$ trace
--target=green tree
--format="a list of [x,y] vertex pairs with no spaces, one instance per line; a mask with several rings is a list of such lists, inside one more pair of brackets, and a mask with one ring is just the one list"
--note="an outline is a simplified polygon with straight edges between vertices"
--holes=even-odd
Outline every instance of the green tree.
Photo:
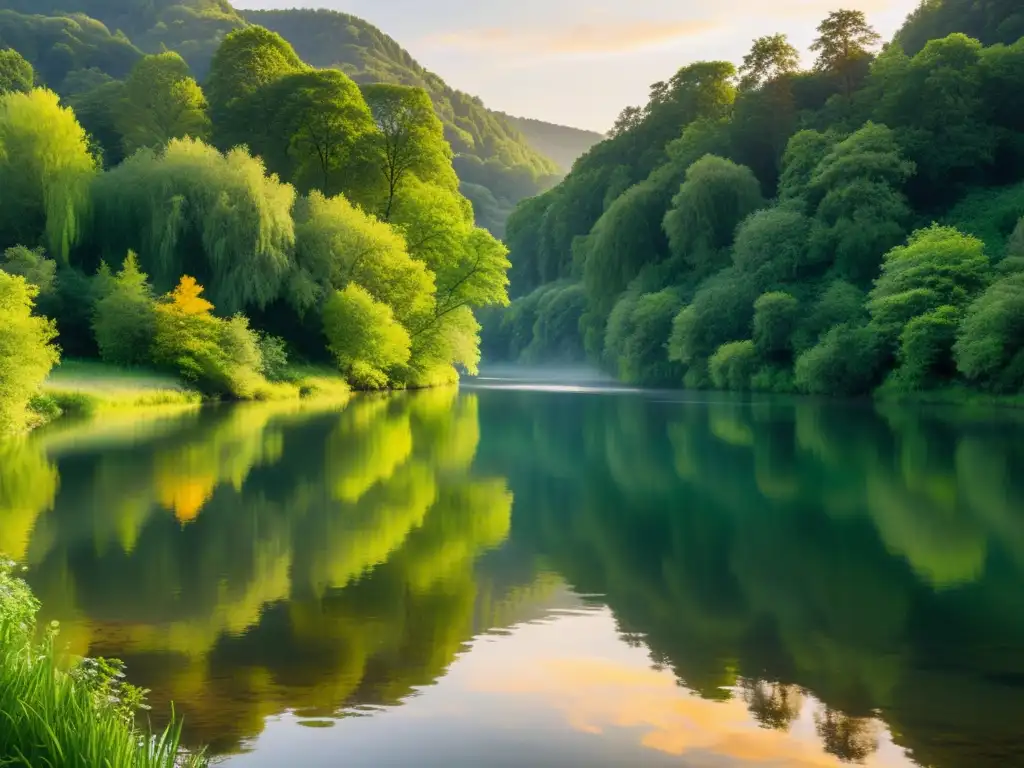
[[125,82],[123,97],[117,115],[117,127],[123,138],[125,154],[129,155],[143,147],[155,148],[164,146],[172,139],[190,137],[197,139],[207,139],[209,132],[209,120],[206,113],[206,100],[200,87],[190,75],[188,65],[177,53],[166,52],[140,59]]
[[434,311],[434,277],[423,262],[410,258],[403,236],[391,227],[353,206],[342,196],[328,198],[314,191],[299,207],[296,217],[296,271],[290,278],[289,293],[291,300],[300,311],[319,304],[328,296],[354,282],[364,289],[377,301],[388,305],[401,323],[421,320]]
[[35,79],[35,73],[30,63],[26,60],[13,48],[0,49],[0,95],[13,91],[20,92],[27,92],[32,89]]
[[855,10],[839,10],[831,13],[818,27],[818,36],[811,46],[811,50],[817,53],[815,69],[835,75],[841,82],[844,95],[849,99],[856,84],[856,74],[871,57],[871,49],[879,43],[881,39],[877,32],[868,24],[864,12]]
[[605,341],[605,354],[607,362],[612,366],[621,380],[632,384],[664,385],[677,383],[682,373],[681,368],[668,359],[666,343],[671,332],[673,320],[680,311],[682,303],[674,290],[667,289],[638,296],[624,295],[615,306],[609,318]]
[[95,306],[92,325],[102,360],[107,362],[129,366],[148,363],[151,358],[151,349],[156,330],[156,316],[154,299],[145,274],[139,270],[136,254],[129,251],[121,269],[108,285],[101,288],[101,295]]
[[765,84],[796,72],[799,68],[799,53],[795,47],[790,44],[785,34],[777,34],[759,38],[754,41],[750,52],[744,56],[743,63],[739,69],[741,89],[747,90],[759,88]]
[[263,89],[259,97],[266,105],[266,114],[272,115],[273,133],[265,150],[255,143],[253,149],[267,157],[270,170],[278,172],[304,190],[319,189],[329,196],[342,192],[356,200],[360,194],[369,197],[364,187],[371,185],[364,166],[367,162],[365,143],[370,141],[375,130],[369,109],[357,85],[343,73],[335,70],[309,70],[286,75]]
[[812,394],[839,396],[866,394],[877,382],[880,360],[880,345],[876,332],[868,326],[837,325],[826,332],[817,344],[804,352],[797,359],[795,369],[795,384],[800,390]]
[[96,170],[94,159],[89,152],[86,136],[71,110],[60,105],[57,95],[47,90],[37,89],[27,93],[12,92],[0,97],[0,247],[41,244],[60,261],[66,263],[71,249],[80,239],[89,187]]
[[103,175],[94,186],[94,247],[109,260],[130,249],[138,253],[141,266],[151,275],[157,291],[169,290],[183,274],[191,274],[208,287],[212,300],[222,312],[230,314],[247,307],[263,307],[280,297],[294,266],[295,231],[292,210],[296,191],[275,177],[266,175],[261,161],[240,147],[225,154],[194,139],[174,139],[161,151],[143,150]]
[[810,180],[810,193],[817,202],[815,215],[817,223],[811,242],[812,255],[820,263],[833,263],[840,275],[854,282],[865,284],[875,275],[882,255],[902,239],[911,212],[900,187],[914,173],[914,165],[903,158],[893,132],[885,126],[869,123],[838,144],[820,161]]
[[690,166],[686,173],[686,179],[675,196],[664,218],[663,226],[673,255],[686,260],[700,273],[707,274],[722,266],[734,236],[737,225],[752,212],[763,205],[759,183],[750,170],[722,158],[707,156]]
[[956,370],[952,352],[962,317],[962,310],[955,306],[943,305],[929,312],[915,316],[905,326],[900,336],[899,363],[898,375],[904,385],[913,388],[925,387],[936,381],[950,379]]
[[52,321],[32,315],[33,302],[37,289],[20,276],[0,271],[0,434],[21,430],[26,426],[28,419],[27,405],[59,357],[57,348],[51,343],[57,334]]
[[962,310],[987,283],[990,267],[982,242],[955,229],[936,225],[913,233],[905,246],[896,247],[886,254],[881,274],[869,296],[868,307],[874,324],[885,343],[895,345],[907,324],[915,317],[933,312],[946,305]]
[[751,379],[756,368],[758,356],[754,342],[748,340],[725,343],[719,347],[709,361],[709,372],[711,380],[716,388],[726,390],[742,391],[750,388]]
[[437,183],[454,188],[457,184],[451,165],[451,149],[444,137],[443,127],[436,115],[428,94],[422,89],[386,84],[364,86],[363,93],[377,128],[374,144],[374,155],[384,185],[384,197],[378,209],[385,221],[390,220],[396,201],[407,175],[414,175],[422,181]]
[[40,295],[51,293],[55,287],[56,275],[56,262],[47,258],[42,248],[30,249],[20,245],[4,250],[3,260],[0,264],[0,269],[10,274],[23,276],[26,281],[37,288]]
[[226,36],[214,55],[205,84],[205,93],[209,103],[215,142],[224,150],[246,142],[255,133],[265,128],[266,114],[261,111],[264,106],[257,97],[261,89],[286,75],[302,71],[307,68],[289,44],[281,36],[262,27],[253,25],[232,31]]
[[765,360],[786,362],[792,351],[792,339],[799,322],[799,302],[788,293],[778,291],[762,294],[754,304],[753,341],[758,355]]
[[377,388],[385,387],[389,381],[389,370],[407,363],[410,357],[410,340],[408,332],[395,320],[390,307],[377,301],[364,289],[353,282],[342,290],[337,291],[328,299],[323,312],[324,331],[328,339],[330,349],[342,371],[355,386]]
[[999,392],[1019,392],[1024,383],[1024,273],[1016,273],[996,281],[969,306],[954,347],[955,358],[959,371],[973,381]]
[[752,277],[759,285],[767,287],[780,282],[798,280],[808,265],[808,243],[812,221],[794,206],[787,205],[759,210],[744,219],[737,230],[732,250],[733,263],[739,271]]

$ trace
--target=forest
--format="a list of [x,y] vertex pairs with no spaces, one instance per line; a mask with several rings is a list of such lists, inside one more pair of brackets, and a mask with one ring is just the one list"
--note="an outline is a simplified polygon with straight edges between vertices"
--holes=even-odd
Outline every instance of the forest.
[[851,396],[879,392],[897,396],[932,391],[935,397],[965,393],[1016,394],[1024,387],[1024,101],[1024,11],[1016,0],[925,0],[885,46],[862,12],[840,9],[822,20],[812,47],[813,68],[800,69],[800,54],[781,33],[757,39],[739,66],[724,61],[698,62],[651,86],[648,104],[623,110],[609,138],[588,151],[558,186],[519,205],[507,223],[512,304],[484,315],[484,355],[489,361],[589,361],[634,384]]
[[573,160],[602,137],[598,134],[541,123],[526,123],[486,108],[478,98],[457,91],[421,65],[393,39],[359,17],[328,10],[238,11],[224,0],[7,0],[0,11],[0,48],[16,49],[35,67],[38,81],[65,97],[89,102],[92,108],[78,114],[89,133],[104,132],[103,110],[113,89],[110,80],[124,81],[134,64],[145,55],[173,51],[183,56],[193,77],[202,84],[207,76],[216,50],[227,34],[252,22],[282,34],[308,65],[339,69],[360,84],[383,83],[422,87],[430,96],[454,152],[454,162],[463,194],[474,203],[477,223],[501,238],[508,215],[518,201],[551,187],[570,169]]
[[148,366],[176,373],[209,396],[262,400],[298,394],[288,383],[290,360],[333,365],[358,389],[422,387],[455,381],[458,369],[473,372],[479,359],[477,308],[507,303],[507,249],[486,230],[475,225],[472,205],[460,192],[450,144],[427,92],[418,87],[377,83],[360,86],[341,71],[310,67],[278,34],[254,25],[230,31],[217,48],[201,86],[181,55],[170,51],[139,57],[124,76],[67,98],[38,85],[31,62],[11,48],[0,55],[0,430],[22,429],[53,404],[39,403],[37,388],[61,355],[129,366]]

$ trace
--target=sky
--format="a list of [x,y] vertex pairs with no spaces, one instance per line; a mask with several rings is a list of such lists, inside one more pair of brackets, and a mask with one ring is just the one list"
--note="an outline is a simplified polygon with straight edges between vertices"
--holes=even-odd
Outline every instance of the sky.
[[605,132],[625,106],[645,104],[649,84],[668,78],[681,67],[698,60],[727,60],[739,64],[754,38],[784,31],[810,64],[814,59],[807,51],[819,22],[832,10],[849,7],[862,10],[884,39],[889,39],[920,0],[510,0],[235,0],[239,8],[324,7],[361,16],[394,38],[420,62],[455,88],[480,97],[488,107],[507,113]]

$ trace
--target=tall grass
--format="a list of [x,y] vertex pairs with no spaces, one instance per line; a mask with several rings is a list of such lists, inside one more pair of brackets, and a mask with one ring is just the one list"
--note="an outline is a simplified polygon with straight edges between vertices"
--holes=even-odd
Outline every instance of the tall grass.
[[179,749],[180,724],[173,724],[156,737],[135,725],[136,712],[144,707],[144,691],[126,683],[120,663],[86,659],[67,669],[61,667],[54,649],[57,626],[52,625],[36,640],[36,615],[40,607],[25,582],[13,576],[11,563],[0,562],[0,765],[33,768],[93,768],[171,768],[175,766],[199,767],[207,764],[203,755],[188,754]]

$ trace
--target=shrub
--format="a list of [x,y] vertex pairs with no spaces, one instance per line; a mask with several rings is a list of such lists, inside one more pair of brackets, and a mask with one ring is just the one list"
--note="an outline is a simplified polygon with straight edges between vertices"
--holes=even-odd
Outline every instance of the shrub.
[[955,371],[952,353],[961,314],[956,307],[944,305],[931,312],[913,318],[905,327],[900,337],[899,374],[904,384],[914,387],[926,386],[936,378],[949,378]]
[[59,358],[58,349],[51,343],[57,332],[52,321],[32,315],[33,302],[38,290],[22,277],[0,272],[0,433],[22,430],[27,425],[29,416],[27,405]]
[[877,381],[880,356],[877,333],[867,326],[855,327],[840,324],[824,334],[818,344],[801,354],[796,362],[794,381],[796,387],[802,391],[813,394],[847,396],[867,393]]
[[279,337],[259,332],[258,337],[259,354],[261,362],[261,373],[268,379],[272,381],[284,381],[288,376],[288,358],[285,341]]
[[37,287],[41,295],[50,292],[54,287],[56,272],[56,262],[51,259],[47,259],[42,248],[30,249],[23,246],[15,246],[5,250],[3,263],[0,263],[0,269],[10,274],[21,275],[31,284]]
[[758,354],[765,359],[786,358],[792,349],[792,337],[798,322],[799,303],[793,296],[784,292],[772,292],[761,295],[754,304],[753,339]]
[[143,364],[149,361],[156,328],[155,304],[146,274],[140,271],[135,254],[130,250],[122,268],[111,280],[103,270],[99,276],[99,290],[101,294],[94,309],[92,324],[101,358],[106,362],[129,366]]
[[954,346],[954,353],[958,370],[969,378],[998,391],[1007,392],[1019,391],[1024,383],[1024,273],[1017,273],[1001,279],[992,285],[970,305]]
[[335,292],[328,300],[323,309],[324,330],[329,342],[329,348],[336,360],[339,368],[357,388],[384,388],[390,380],[389,370],[409,362],[411,341],[408,331],[396,321],[390,307],[375,300],[365,289],[352,282],[344,290]]
[[610,317],[606,337],[606,358],[615,368],[620,378],[627,383],[664,384],[678,382],[683,370],[673,361],[669,361],[666,346],[674,319],[681,309],[681,301],[672,289],[655,292],[636,297],[627,295],[620,299]]
[[757,364],[757,355],[754,342],[749,340],[726,343],[722,345],[709,360],[709,371],[712,382],[716,388],[740,391],[748,389]]

